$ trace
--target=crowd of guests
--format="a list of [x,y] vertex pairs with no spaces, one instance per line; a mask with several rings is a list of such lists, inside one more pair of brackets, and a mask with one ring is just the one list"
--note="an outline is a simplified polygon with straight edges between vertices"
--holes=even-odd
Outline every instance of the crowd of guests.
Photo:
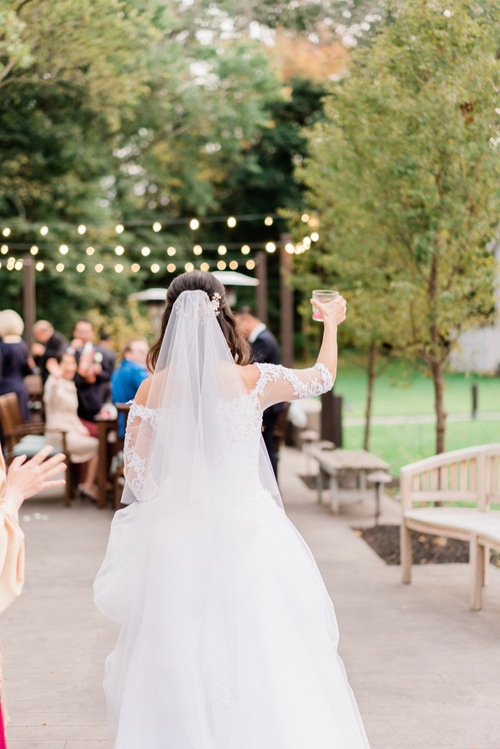
[[[34,373],[40,376],[43,389],[43,400],[46,435],[49,442],[62,449],[64,432],[65,447],[71,463],[81,465],[78,489],[81,496],[96,499],[96,480],[99,456],[98,421],[101,416],[109,415],[109,403],[126,403],[133,398],[139,386],[148,375],[146,360],[149,348],[147,339],[137,337],[127,342],[122,351],[120,365],[116,367],[115,354],[107,337],[102,335],[97,338],[93,323],[88,319],[79,319],[74,326],[73,337],[69,341],[46,320],[36,321],[33,331],[35,341],[30,351],[23,338],[24,326],[22,318],[13,310],[0,311],[0,394],[15,392],[24,421],[30,420],[29,397],[25,377]],[[254,361],[279,364],[279,347],[274,336],[249,308],[242,308],[236,315],[238,324],[250,343]],[[277,475],[277,456],[275,429],[282,406],[279,404],[265,411],[263,435],[273,468]],[[120,414],[118,427],[119,437],[124,438],[125,424]]]
[[[96,499],[96,480],[98,461],[98,420],[107,403],[125,403],[133,398],[138,387],[147,376],[146,358],[149,346],[144,338],[131,339],[123,348],[120,366],[115,369],[115,355],[107,339],[96,340],[96,332],[90,319],[79,319],[75,325],[70,342],[46,320],[38,320],[33,329],[35,341],[30,351],[23,338],[24,325],[21,317],[14,310],[0,311],[0,394],[16,393],[23,420],[30,421],[29,396],[25,378],[29,374],[39,374],[42,383],[46,438],[53,446],[62,447],[64,433],[65,446],[71,463],[84,465],[80,473],[79,494]],[[120,432],[123,437],[124,425],[120,423]]]

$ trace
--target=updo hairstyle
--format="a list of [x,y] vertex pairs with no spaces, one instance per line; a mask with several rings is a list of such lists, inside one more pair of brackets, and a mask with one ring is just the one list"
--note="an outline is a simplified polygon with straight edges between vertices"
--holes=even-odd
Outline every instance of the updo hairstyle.
[[162,317],[161,330],[159,337],[148,353],[147,363],[150,370],[154,371],[173,306],[178,297],[182,292],[190,290],[203,290],[211,301],[216,293],[220,295],[219,313],[217,319],[235,362],[240,365],[247,365],[250,360],[250,352],[249,345],[238,330],[236,322],[227,300],[224,286],[212,273],[198,270],[184,273],[176,277],[168,287],[166,299],[166,306]]

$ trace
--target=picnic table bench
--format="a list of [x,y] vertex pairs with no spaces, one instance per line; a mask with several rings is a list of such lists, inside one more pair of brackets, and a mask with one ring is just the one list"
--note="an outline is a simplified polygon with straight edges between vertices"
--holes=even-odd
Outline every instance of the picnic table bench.
[[[323,502],[323,491],[328,482],[329,494],[329,505],[334,514],[339,512],[340,504],[356,502],[366,499],[375,498],[377,519],[379,514],[380,484],[391,478],[387,471],[389,464],[385,461],[365,450],[329,449],[320,444],[309,447],[309,453],[318,463],[319,468],[317,478],[318,502]],[[378,474],[370,478],[374,471]]]

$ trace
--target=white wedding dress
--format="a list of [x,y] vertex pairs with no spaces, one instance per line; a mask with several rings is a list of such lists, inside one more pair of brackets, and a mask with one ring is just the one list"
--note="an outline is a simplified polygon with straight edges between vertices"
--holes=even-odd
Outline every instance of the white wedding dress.
[[[366,749],[369,745],[338,651],[338,630],[333,606],[310,551],[276,499],[276,487],[262,469],[261,425],[263,408],[276,402],[316,395],[332,388],[331,374],[323,364],[307,370],[288,370],[280,366],[261,364],[259,380],[252,392],[228,395],[226,371],[211,388],[224,381],[225,397],[202,398],[211,366],[205,350],[203,364],[189,367],[189,371],[205,369],[196,386],[202,394],[191,426],[177,420],[179,407],[186,422],[190,421],[183,392],[186,376],[171,385],[176,400],[167,395],[166,379],[172,379],[173,360],[167,356],[163,373],[154,407],[131,404],[125,448],[128,485],[136,500],[115,515],[106,557],[95,583],[95,600],[104,615],[121,625],[118,643],[106,662],[105,683],[112,749]],[[189,403],[195,389],[191,381]]]

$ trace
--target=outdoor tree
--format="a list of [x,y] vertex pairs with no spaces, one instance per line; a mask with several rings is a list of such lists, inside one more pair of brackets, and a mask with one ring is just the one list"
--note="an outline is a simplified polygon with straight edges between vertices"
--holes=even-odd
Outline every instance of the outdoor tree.
[[325,283],[336,282],[344,289],[344,273],[349,270],[347,288],[353,288],[354,279],[369,304],[358,321],[362,338],[370,330],[398,348],[403,342],[406,355],[425,364],[434,380],[437,453],[445,449],[445,411],[443,399],[443,372],[461,331],[489,322],[493,311],[494,258],[487,246],[498,220],[495,204],[499,175],[495,77],[498,73],[495,14],[494,4],[457,0],[449,5],[442,0],[404,0],[389,7],[389,20],[369,47],[356,51],[346,77],[335,86],[325,105],[326,118],[311,133],[311,155],[306,170],[311,206],[317,210],[321,221],[321,247],[309,250],[308,264]]

